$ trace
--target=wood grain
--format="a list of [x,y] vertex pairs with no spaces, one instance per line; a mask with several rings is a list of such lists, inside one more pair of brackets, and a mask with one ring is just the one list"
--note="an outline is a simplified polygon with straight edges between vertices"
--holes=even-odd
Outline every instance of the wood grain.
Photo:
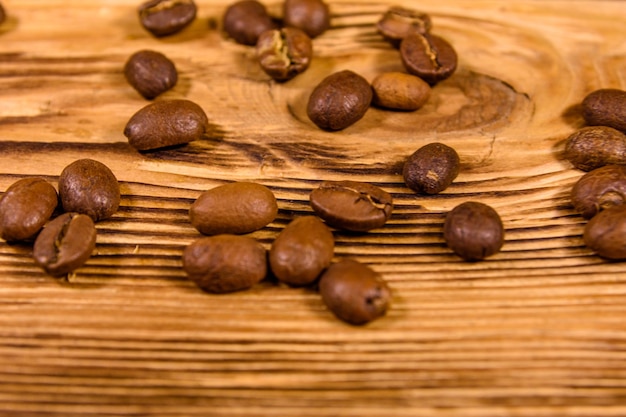
[[[9,18],[0,28],[0,190],[24,176],[42,176],[55,184],[62,169],[77,158],[91,157],[109,165],[122,184],[122,205],[114,218],[98,223],[97,253],[65,283],[47,276],[33,264],[30,244],[0,244],[0,416],[481,416],[626,416],[626,271],[624,264],[602,260],[582,245],[583,219],[570,208],[569,189],[582,174],[561,158],[564,139],[583,124],[578,105],[587,92],[603,87],[626,88],[626,9],[622,1],[424,1],[405,4],[430,13],[434,32],[451,41],[461,57],[457,74],[435,87],[429,104],[415,113],[395,113],[372,108],[358,124],[338,133],[321,132],[305,116],[306,99],[315,84],[334,71],[351,68],[370,80],[380,71],[403,70],[398,55],[377,35],[374,24],[391,3],[354,0],[332,1],[332,29],[314,41],[315,59],[307,72],[284,84],[273,83],[255,64],[253,49],[234,44],[220,33],[220,18],[228,2],[199,1],[198,19],[181,34],[155,40],[138,25],[135,6],[126,1],[3,0]],[[183,247],[200,236],[188,222],[188,207],[201,191],[234,180],[256,181],[272,188],[281,208],[275,222],[253,235],[267,247],[292,217],[311,212],[307,195],[321,180],[350,179],[375,183],[394,195],[395,211],[386,227],[364,234],[336,233],[336,257],[354,256],[383,274],[394,292],[393,307],[388,316],[365,327],[351,327],[337,320],[325,309],[314,289],[290,289],[269,280],[246,292],[219,296],[203,293],[183,276],[180,257]],[[128,118],[147,103],[125,83],[121,68],[131,53],[144,48],[160,50],[177,64],[181,82],[164,98],[187,98],[203,106],[213,126],[207,139],[174,149],[138,154],[121,134]],[[446,211],[466,200],[484,201],[498,210],[507,229],[503,252],[480,263],[464,263],[446,248],[440,232]],[[418,196],[404,186],[400,172],[404,159],[423,144],[443,141],[459,152],[463,168],[453,186],[438,196]],[[273,14],[281,11],[279,2],[267,3]]]

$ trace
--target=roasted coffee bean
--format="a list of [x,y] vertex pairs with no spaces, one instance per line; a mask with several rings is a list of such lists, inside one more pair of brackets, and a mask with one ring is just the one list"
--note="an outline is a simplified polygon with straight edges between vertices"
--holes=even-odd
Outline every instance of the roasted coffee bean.
[[92,220],[97,221],[109,218],[117,212],[120,202],[120,188],[118,180],[110,169],[103,163],[90,159],[80,159],[67,166],[62,172],[59,178],[59,195],[65,212],[75,212],[88,215]]
[[322,271],[330,265],[334,251],[334,238],[332,233],[321,220],[314,216],[305,216],[296,219],[289,223],[278,236],[273,243],[269,255],[269,261],[272,272],[282,282],[295,286],[301,286],[311,284],[318,278]]
[[242,0],[230,5],[226,10],[223,17],[223,27],[225,32],[238,43],[252,46],[256,45],[259,37],[264,32],[276,28],[275,24],[267,12],[267,10],[263,4],[255,0]]
[[599,89],[587,95],[582,102],[583,116],[588,125],[598,125],[611,127],[626,133],[626,91],[617,89]]
[[49,274],[53,276],[62,276],[74,271],[83,265],[90,257],[95,247],[97,232],[93,220],[87,215],[76,213],[64,213],[47,224],[39,234],[34,244],[33,255],[35,262]]
[[599,213],[590,220],[585,227],[583,236],[586,246],[592,249],[600,256],[609,259],[618,260],[622,260],[626,259],[626,205],[620,205],[607,208]]
[[344,70],[328,76],[314,89],[308,101],[307,114],[311,121],[323,130],[335,131],[344,129],[361,119],[369,108],[373,95],[371,86],[363,77],[349,70]]
[[311,39],[306,33],[299,29],[286,27],[286,28],[266,31],[261,34],[256,45],[256,53],[261,67],[269,76],[278,81],[286,81],[305,71],[309,67],[313,52]]
[[426,13],[402,7],[394,6],[387,11],[377,23],[377,29],[380,34],[395,47],[399,47],[401,41],[410,33],[414,31],[423,34],[430,32],[432,24],[430,16]]
[[432,85],[449,77],[453,74],[457,67],[457,55],[454,49],[447,41],[440,37],[427,33],[423,34],[415,31],[407,35],[402,41],[400,46],[401,58],[408,72],[421,78],[428,83]]
[[226,234],[244,234],[260,229],[274,220],[278,210],[276,199],[271,190],[264,185],[248,182],[235,182],[216,187],[202,193],[192,205],[189,212],[191,224],[200,232],[207,235]]
[[390,217],[393,209],[393,203],[391,195],[385,191],[371,184],[354,181],[325,181],[318,188],[313,190],[310,195],[310,203],[315,213],[333,227],[345,230],[362,232],[383,226]]
[[58,196],[54,187],[42,178],[24,178],[12,184],[6,191],[0,200],[0,237],[7,241],[14,241],[27,240],[33,238],[50,218],[58,204]]
[[328,4],[321,0],[285,0],[283,4],[283,21],[286,26],[298,28],[304,31],[309,37],[314,38],[320,35],[330,27],[330,13]]
[[193,0],[151,0],[142,4],[139,8],[139,15],[140,21],[144,28],[150,32],[155,36],[160,37],[174,34],[180,31],[189,25],[196,18],[197,8]]
[[447,214],[444,224],[444,238],[447,244],[457,255],[466,260],[473,261],[481,260],[499,252],[504,242],[504,228],[499,215],[493,208],[483,203],[470,201],[460,204]]
[[453,148],[441,143],[431,143],[420,148],[411,155],[405,163],[403,169],[403,175],[405,183],[409,188],[419,193],[432,194],[436,194],[446,189],[458,175],[460,167],[460,159],[457,153]]
[[625,204],[626,200],[626,166],[618,165],[606,165],[606,166],[595,169],[582,176],[575,184],[572,189],[571,196],[571,201],[574,209],[587,219],[591,218],[602,210],[612,206]]
[[564,155],[566,159],[572,163],[575,167],[584,171],[589,171],[606,165],[621,164],[626,164],[626,135],[615,129],[604,126],[591,126],[582,128],[568,137],[566,143]]
[[391,291],[382,276],[366,265],[351,259],[346,259],[332,265],[323,273],[319,283],[319,290],[324,303],[339,319],[354,325],[363,325],[385,315],[390,306],[391,296]]
[[430,85],[420,78],[409,74],[397,72],[389,72],[378,75],[372,82],[373,96],[372,103],[377,106],[395,110],[413,111],[422,107],[428,100],[430,96]]
[[124,130],[124,135],[128,138],[129,144],[138,150],[143,151],[184,144],[192,141],[201,139],[208,129],[209,125],[207,116],[200,106],[191,101],[182,99],[174,100],[161,100],[150,104],[141,109],[131,117]]
[[224,234],[199,239],[187,246],[184,251],[182,261],[184,270],[190,279],[204,290],[213,293],[227,293],[247,289],[264,279],[267,273],[267,254],[265,249],[254,239],[242,236]]
[[178,78],[177,70],[173,62],[169,60],[166,56],[159,52],[148,50],[143,50],[135,53],[129,58],[124,67],[124,74],[129,84],[145,98],[150,100],[175,86],[177,82]]

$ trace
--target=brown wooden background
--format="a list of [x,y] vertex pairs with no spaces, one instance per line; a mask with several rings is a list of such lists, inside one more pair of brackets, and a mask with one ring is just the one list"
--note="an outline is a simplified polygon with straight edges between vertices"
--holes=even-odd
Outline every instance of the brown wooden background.
[[[314,41],[315,59],[309,71],[284,85],[271,82],[255,63],[253,50],[222,38],[219,21],[227,2],[198,1],[200,15],[190,28],[168,39],[154,39],[138,25],[136,2],[119,0],[2,0],[10,18],[0,28],[0,191],[24,176],[41,175],[55,184],[62,169],[77,158],[91,157],[108,165],[120,180],[123,196],[119,214],[98,224],[98,253],[65,284],[47,276],[32,263],[30,245],[0,243],[0,415],[13,416],[535,416],[626,416],[626,264],[603,261],[584,247],[581,237],[584,221],[570,208],[568,193],[581,174],[560,157],[564,138],[583,124],[578,105],[586,93],[601,87],[626,88],[626,4],[622,1],[492,1],[430,0],[402,3],[432,14],[435,32],[454,44],[460,57],[459,72],[435,88],[430,102],[417,113],[394,113],[371,108],[362,121],[339,133],[320,132],[305,116],[306,100],[313,86],[329,73],[349,67],[371,80],[380,71],[402,70],[398,55],[378,36],[373,25],[391,3],[357,0],[332,1],[332,29]],[[351,327],[333,318],[313,290],[282,287],[268,281],[247,292],[219,296],[206,294],[187,281],[181,269],[181,250],[200,235],[188,224],[187,209],[201,191],[232,180],[254,180],[271,187],[279,200],[280,216],[264,230],[252,234],[267,246],[292,217],[310,212],[308,193],[320,180],[351,179],[375,183],[393,194],[397,206],[387,226],[362,235],[336,232],[336,257],[354,256],[386,276],[395,295],[389,316],[364,327]],[[208,138],[180,148],[141,154],[130,148],[121,132],[130,116],[147,103],[125,83],[121,68],[130,54],[142,48],[158,49],[177,63],[180,84],[164,97],[189,98],[204,107],[214,127]],[[463,263],[445,247],[440,233],[445,212],[467,199],[488,202],[501,213],[506,229],[506,242],[501,253],[481,263]],[[464,165],[456,182],[440,196],[419,196],[404,187],[400,173],[403,160],[419,146],[438,140],[456,148]],[[273,12],[280,11],[279,2],[266,2]]]

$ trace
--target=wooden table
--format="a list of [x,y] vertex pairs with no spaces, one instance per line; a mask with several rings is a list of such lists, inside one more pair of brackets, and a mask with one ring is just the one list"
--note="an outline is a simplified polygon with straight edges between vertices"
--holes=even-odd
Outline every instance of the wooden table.
[[[411,5],[432,15],[434,32],[448,39],[459,52],[459,68],[453,77],[435,87],[428,105],[414,113],[398,113],[372,108],[361,121],[342,132],[319,131],[305,116],[307,96],[324,75],[350,68],[371,80],[378,72],[403,69],[397,52],[382,40],[373,26],[392,1],[341,0],[332,3],[332,29],[314,41],[315,59],[307,72],[284,84],[272,83],[256,64],[253,49],[232,43],[221,34],[221,17],[227,2],[198,1],[198,19],[182,33],[163,39],[152,38],[138,23],[135,2],[123,0],[2,0],[10,18],[0,28],[0,190],[25,176],[42,176],[55,184],[62,169],[78,158],[94,158],[108,165],[120,180],[123,197],[116,217],[98,224],[97,253],[65,283],[44,274],[31,260],[31,244],[0,244],[0,415],[7,416],[509,416],[626,416],[626,264],[602,260],[584,246],[581,236],[585,221],[570,208],[569,189],[582,174],[561,157],[565,137],[584,125],[578,105],[587,93],[601,87],[626,88],[626,4],[622,1],[502,1],[424,0]],[[267,246],[293,217],[311,212],[307,195],[322,179],[371,181],[393,194],[396,207],[386,227],[363,234],[336,233],[336,259],[353,256],[383,274],[394,292],[392,309],[386,317],[361,328],[334,319],[314,289],[289,288],[267,281],[249,291],[225,295],[207,295],[186,279],[181,267],[181,250],[200,235],[188,222],[188,208],[201,191],[238,179],[267,184],[279,198],[279,218],[253,236]],[[187,98],[203,106],[213,126],[207,138],[179,148],[140,154],[129,146],[121,131],[132,114],[147,103],[125,81],[121,69],[131,53],[144,48],[160,50],[177,64],[181,82],[162,98]],[[483,201],[499,210],[507,231],[502,252],[482,262],[464,263],[445,247],[441,232],[445,212],[467,200]],[[419,196],[405,187],[400,173],[404,159],[419,147],[436,140],[454,147],[462,157],[462,171],[453,185],[439,196]],[[280,13],[280,2],[267,3],[272,13]]]

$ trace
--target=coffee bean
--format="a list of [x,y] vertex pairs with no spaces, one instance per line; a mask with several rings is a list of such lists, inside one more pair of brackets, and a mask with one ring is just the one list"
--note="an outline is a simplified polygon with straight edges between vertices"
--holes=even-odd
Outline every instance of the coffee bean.
[[424,34],[413,31],[403,39],[400,46],[401,58],[408,72],[421,78],[428,83],[432,85],[449,77],[453,74],[457,67],[457,54],[451,45],[445,40],[438,36],[426,33]]
[[53,276],[62,276],[74,271],[83,265],[90,257],[95,247],[96,239],[96,230],[93,220],[87,215],[75,213],[64,213],[47,224],[39,234],[34,244],[33,255],[35,262],[49,274]]
[[272,20],[263,4],[255,0],[242,0],[230,5],[226,10],[223,17],[223,27],[225,32],[238,43],[252,46],[256,45],[259,37],[263,32],[276,28],[275,24]]
[[379,33],[395,47],[399,47],[401,41],[410,33],[414,31],[423,34],[430,32],[432,24],[430,16],[426,13],[402,7],[393,6],[381,17],[376,26]]
[[420,148],[411,155],[405,163],[403,169],[403,175],[405,183],[409,188],[419,193],[432,194],[436,194],[446,189],[458,175],[460,167],[460,159],[457,153],[453,148],[441,143],[430,143]]
[[129,84],[145,98],[150,100],[175,86],[177,82],[178,76],[176,68],[173,62],[169,60],[166,56],[158,52],[149,50],[142,50],[133,54],[126,63],[124,69],[124,74]]
[[599,213],[590,220],[585,227],[583,236],[586,246],[592,249],[600,256],[608,259],[619,260],[626,259],[626,205],[611,206]]
[[319,283],[319,290],[324,303],[339,319],[354,325],[363,325],[385,315],[390,306],[391,292],[388,286],[381,276],[368,266],[351,259],[346,259],[332,265],[323,273]]
[[447,214],[444,224],[444,238],[447,244],[457,255],[466,260],[473,261],[481,260],[499,252],[504,242],[504,228],[499,215],[493,208],[483,203],[470,201],[460,204]]
[[24,178],[12,184],[6,191],[0,200],[0,237],[7,241],[14,241],[27,240],[33,238],[50,218],[58,204],[58,196],[54,187],[42,178]]
[[261,34],[256,45],[256,52],[261,68],[274,79],[278,81],[286,81],[305,71],[309,66],[312,56],[312,44],[311,40],[307,34],[299,29],[295,28],[285,28],[278,30],[279,29],[266,31]]
[[150,32],[155,36],[160,37],[174,34],[186,27],[196,18],[197,8],[193,0],[151,0],[142,4],[139,8],[139,15],[140,21],[144,28]]
[[204,290],[213,293],[226,293],[248,289],[262,280],[267,275],[267,257],[266,250],[255,240],[248,237],[224,234],[199,239],[187,246],[184,251],[182,260],[184,270],[190,279]]
[[174,100],[161,100],[150,104],[141,109],[131,117],[124,130],[124,135],[128,138],[129,144],[138,150],[143,151],[184,144],[192,141],[201,139],[208,129],[209,125],[207,116],[200,106],[191,101],[182,99]]
[[298,28],[304,31],[309,37],[314,38],[320,35],[330,27],[330,13],[328,4],[321,0],[285,0],[283,4],[283,19],[286,26]]
[[91,159],[80,159],[67,166],[60,175],[58,184],[60,197],[64,211],[85,214],[97,221],[109,218],[117,212],[120,202],[120,188],[118,180],[110,169],[102,163]]
[[574,209],[587,219],[591,218],[602,210],[612,206],[625,204],[626,200],[626,166],[618,165],[606,165],[606,166],[595,169],[582,176],[574,185],[571,192],[571,201]]
[[353,181],[325,181],[310,194],[310,203],[315,213],[333,227],[351,231],[363,232],[376,228],[382,227],[390,217],[393,209],[392,196],[385,191],[371,184]]
[[430,86],[420,78],[412,75],[398,72],[389,72],[380,74],[372,81],[373,97],[372,103],[377,106],[385,108],[397,110],[412,111],[419,109],[427,102],[430,96]]
[[273,242],[269,255],[269,261],[272,272],[282,282],[295,286],[307,285],[313,283],[319,276],[324,269],[330,265],[334,251],[334,237],[326,225],[315,216],[305,216],[297,218],[288,224]]
[[330,75],[315,87],[308,101],[307,114],[311,121],[323,130],[335,131],[344,129],[361,119],[369,108],[373,95],[371,86],[363,77],[349,70],[344,70]]
[[611,127],[626,133],[626,91],[617,89],[599,89],[587,95],[582,102],[583,116],[588,125],[599,125]]
[[192,205],[189,212],[191,224],[200,232],[207,235],[213,235],[226,233],[231,234],[244,234],[260,229],[274,220],[278,210],[276,198],[270,189],[260,184],[245,182],[235,182],[216,187],[202,193]]
[[566,159],[572,163],[575,167],[584,171],[589,171],[606,165],[621,164],[626,164],[626,135],[615,129],[604,126],[591,126],[582,128],[568,137],[566,143],[564,155]]

